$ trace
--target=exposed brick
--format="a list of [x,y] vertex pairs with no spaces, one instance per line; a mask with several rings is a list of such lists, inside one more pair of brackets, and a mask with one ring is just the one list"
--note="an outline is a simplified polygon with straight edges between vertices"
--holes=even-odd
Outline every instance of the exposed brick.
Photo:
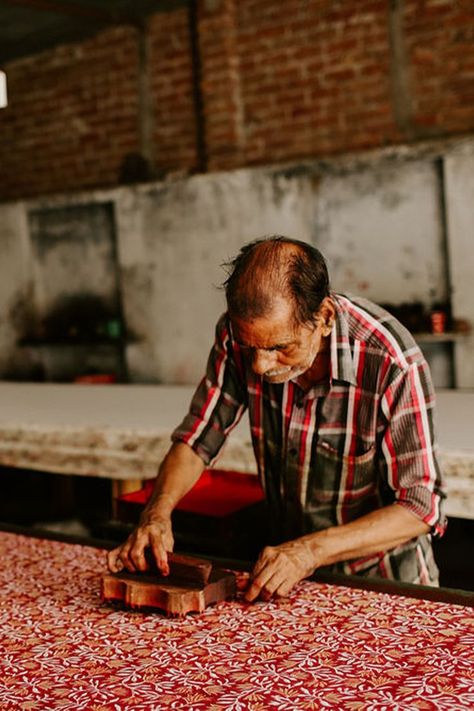
[[[394,119],[388,13],[390,4],[383,0],[223,0],[213,6],[200,0],[198,21],[205,141],[209,170],[321,156],[376,147],[403,140]],[[123,157],[140,149],[138,34],[132,27],[115,27],[86,40],[12,62],[7,66],[10,106],[0,112],[0,197],[6,199],[59,191],[116,184]],[[413,138],[471,132],[474,128],[474,7],[471,0],[403,0],[402,37],[406,57]],[[194,171],[197,166],[197,130],[188,10],[184,6],[154,15],[149,24],[149,89],[151,94],[153,155],[157,171]]]
[[422,137],[424,131],[445,134],[471,131],[474,124],[474,104],[473,99],[474,87],[472,43],[474,39],[474,8],[470,0],[457,0],[453,3],[436,0],[406,0],[404,18],[404,37],[410,61],[410,81],[413,94],[414,123]]
[[[0,160],[4,168],[0,185],[0,193],[6,198],[82,188],[87,185],[101,183],[105,174],[110,181],[116,181],[117,170],[116,159],[110,149],[110,141],[97,140],[105,132],[115,133],[125,126],[125,132],[132,137],[136,134],[137,116],[136,83],[136,32],[130,28],[115,28],[79,45],[68,45],[11,63],[6,68],[9,81],[9,106],[5,113],[0,112],[0,131],[8,136]],[[88,146],[95,146],[94,162],[86,167],[80,155]]]

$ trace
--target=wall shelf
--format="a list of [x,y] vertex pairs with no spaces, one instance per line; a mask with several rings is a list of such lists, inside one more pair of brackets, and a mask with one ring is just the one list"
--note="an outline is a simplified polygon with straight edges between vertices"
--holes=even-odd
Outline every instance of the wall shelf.
[[95,339],[92,338],[88,339],[22,339],[18,341],[18,345],[24,347],[76,347],[80,346],[84,347],[103,346],[111,346],[116,347],[131,342],[131,339],[113,338],[97,338]]
[[439,333],[422,332],[418,333],[413,333],[414,340],[421,344],[426,343],[449,343],[453,342],[460,341],[467,337],[470,334],[467,332],[451,332]]

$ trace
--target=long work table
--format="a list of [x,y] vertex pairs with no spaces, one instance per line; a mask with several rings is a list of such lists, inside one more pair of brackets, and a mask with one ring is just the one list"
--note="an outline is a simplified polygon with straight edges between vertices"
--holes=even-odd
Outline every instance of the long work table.
[[447,710],[473,708],[473,674],[474,594],[395,584],[378,591],[365,588],[360,580],[348,586],[348,582],[303,580],[284,598],[246,604],[240,592],[234,600],[221,602],[199,614],[173,619],[148,609],[133,611],[100,601],[100,579],[105,569],[105,549],[0,530],[0,606],[2,611],[0,673],[0,708],[6,711],[22,709],[98,709],[120,711],[159,711],[169,709],[256,711],[263,709],[297,710],[312,709],[427,709]]
[[[155,477],[158,465],[170,445],[170,434],[186,413],[194,388],[186,386],[142,385],[83,385],[1,382],[0,387],[0,465],[71,475],[105,477],[114,481],[114,493],[118,494],[139,488],[142,481]],[[446,475],[449,492],[447,513],[453,517],[474,519],[474,391],[441,390],[437,394],[438,407],[437,418],[441,461]],[[231,434],[218,463],[219,468],[255,474],[256,470],[247,422],[246,417]]]

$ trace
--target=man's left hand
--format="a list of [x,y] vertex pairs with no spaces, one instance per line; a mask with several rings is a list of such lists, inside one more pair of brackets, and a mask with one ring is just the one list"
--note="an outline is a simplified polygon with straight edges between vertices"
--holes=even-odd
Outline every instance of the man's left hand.
[[292,588],[303,579],[311,575],[319,565],[317,553],[317,547],[308,540],[309,537],[303,537],[275,546],[268,546],[263,549],[252,572],[249,585],[245,594],[245,599],[250,602],[260,598],[268,601],[272,596],[280,597],[288,595]]

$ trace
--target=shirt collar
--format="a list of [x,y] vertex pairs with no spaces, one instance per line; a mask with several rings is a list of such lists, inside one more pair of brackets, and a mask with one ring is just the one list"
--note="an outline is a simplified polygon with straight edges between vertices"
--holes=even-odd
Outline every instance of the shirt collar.
[[356,375],[353,361],[351,344],[349,334],[349,325],[345,310],[339,301],[336,294],[332,293],[331,296],[336,308],[336,316],[331,334],[330,341],[331,356],[330,363],[330,381],[338,380],[347,382],[354,385],[357,385]]
[[[346,382],[353,385],[357,385],[356,372],[353,361],[353,357],[349,332],[349,325],[345,308],[338,299],[336,294],[332,292],[331,295],[336,308],[336,315],[330,337],[330,364],[329,381],[322,382],[314,385],[305,393],[305,398],[321,397],[327,395],[334,381]],[[297,379],[290,382],[298,384]]]

